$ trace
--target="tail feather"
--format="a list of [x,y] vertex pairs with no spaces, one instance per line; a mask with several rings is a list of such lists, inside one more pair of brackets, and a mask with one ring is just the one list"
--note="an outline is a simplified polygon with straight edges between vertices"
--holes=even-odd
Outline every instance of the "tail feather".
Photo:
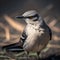
[[19,43],[14,43],[16,44],[6,45],[8,46],[3,46],[2,49],[6,49],[6,51],[13,52],[23,52],[24,51],[22,46],[19,45]]

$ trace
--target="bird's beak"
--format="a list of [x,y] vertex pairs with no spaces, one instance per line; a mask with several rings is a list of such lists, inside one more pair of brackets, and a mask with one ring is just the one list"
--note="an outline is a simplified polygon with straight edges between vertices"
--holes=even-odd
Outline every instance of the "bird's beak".
[[16,18],[20,19],[24,19],[26,17],[22,16],[16,16]]

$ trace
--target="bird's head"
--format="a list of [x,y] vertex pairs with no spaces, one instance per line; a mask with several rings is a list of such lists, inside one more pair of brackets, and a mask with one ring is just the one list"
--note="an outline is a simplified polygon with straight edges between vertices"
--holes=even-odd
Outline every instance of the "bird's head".
[[34,10],[29,10],[31,11],[28,11],[22,14],[22,16],[16,16],[16,18],[24,19],[26,22],[27,23],[31,23],[29,24],[33,23],[33,24],[37,22],[39,20],[39,16],[38,12]]

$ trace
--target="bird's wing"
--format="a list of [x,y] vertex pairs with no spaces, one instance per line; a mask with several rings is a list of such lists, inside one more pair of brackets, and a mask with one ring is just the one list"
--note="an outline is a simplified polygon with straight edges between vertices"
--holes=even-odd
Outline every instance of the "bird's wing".
[[50,41],[52,38],[52,32],[50,28],[49,29]]
[[22,43],[22,45],[25,41],[27,37],[25,30],[24,30],[20,38],[20,40]]

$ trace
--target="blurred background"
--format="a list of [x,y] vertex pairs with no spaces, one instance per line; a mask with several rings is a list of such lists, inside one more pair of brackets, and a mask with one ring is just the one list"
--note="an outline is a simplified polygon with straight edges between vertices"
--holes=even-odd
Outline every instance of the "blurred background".
[[53,36],[52,34],[52,40],[48,45],[47,47],[54,48],[54,51],[60,53],[60,0],[0,0],[0,45],[1,47],[7,45],[12,44],[18,42],[21,34],[22,34],[23,30],[26,25],[25,21],[24,20],[16,19],[16,16],[21,15],[26,11],[31,10],[35,10],[39,12],[40,15],[41,13],[41,15],[44,19],[47,25],[51,28]]

